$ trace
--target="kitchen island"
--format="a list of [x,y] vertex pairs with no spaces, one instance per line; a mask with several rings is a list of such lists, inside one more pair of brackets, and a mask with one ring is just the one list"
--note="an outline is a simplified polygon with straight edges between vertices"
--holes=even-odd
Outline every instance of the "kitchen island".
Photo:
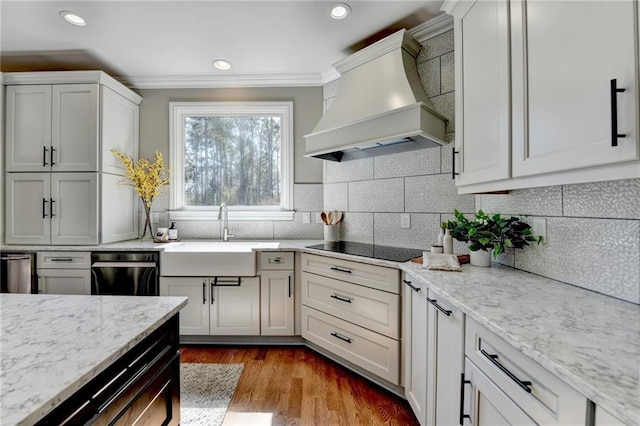
[[179,421],[179,368],[177,334],[177,313],[187,302],[186,298],[106,296],[75,296],[0,294],[0,425],[58,424],[71,414],[89,418],[97,414],[109,416],[142,415],[156,400],[144,398],[154,391],[158,400]]

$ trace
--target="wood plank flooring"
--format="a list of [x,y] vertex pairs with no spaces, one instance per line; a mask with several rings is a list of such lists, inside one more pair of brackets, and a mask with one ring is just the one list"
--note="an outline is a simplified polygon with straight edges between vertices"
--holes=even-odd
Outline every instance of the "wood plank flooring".
[[252,425],[256,426],[279,425],[353,425],[418,425],[407,402],[306,347],[218,346],[214,347],[192,346],[182,346],[181,351],[181,362],[216,363],[241,363],[245,365],[239,384],[224,421],[224,426]]

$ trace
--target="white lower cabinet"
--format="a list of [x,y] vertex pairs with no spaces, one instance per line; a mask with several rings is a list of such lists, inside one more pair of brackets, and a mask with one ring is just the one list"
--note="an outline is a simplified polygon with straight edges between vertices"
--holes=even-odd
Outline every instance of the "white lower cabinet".
[[531,424],[558,425],[586,425],[587,400],[575,390],[560,380],[554,375],[473,320],[467,318],[465,342],[465,393],[464,414],[469,416],[465,424],[472,424],[477,426],[502,424],[509,425]]
[[427,297],[428,306],[426,323],[427,333],[427,392],[426,425],[453,425],[459,423],[460,397],[464,357],[464,314],[449,304],[429,289]]
[[397,269],[303,253],[302,257],[301,290],[302,337],[321,348],[327,354],[335,354],[338,361],[344,360],[353,365],[354,370],[371,378],[377,377],[394,386],[400,386],[400,274]]
[[91,295],[91,285],[90,252],[69,252],[52,251],[48,252],[38,252],[37,257],[38,293],[45,294],[86,295]]
[[85,295],[91,295],[91,271],[80,269],[38,269],[38,285],[39,293],[44,294]]
[[261,309],[261,335],[294,336],[294,290],[293,286],[294,274],[292,270],[274,271],[262,271],[260,279]]
[[623,422],[616,417],[611,414],[607,411],[603,409],[596,405],[595,414],[595,426],[623,426],[625,422]]
[[260,335],[260,304],[259,281],[258,277],[239,278],[180,277],[160,277],[160,296],[184,296],[189,298],[189,304],[180,311],[180,335]]
[[404,382],[405,396],[421,426],[426,424],[427,392],[427,313],[426,286],[404,277],[403,297],[404,331]]

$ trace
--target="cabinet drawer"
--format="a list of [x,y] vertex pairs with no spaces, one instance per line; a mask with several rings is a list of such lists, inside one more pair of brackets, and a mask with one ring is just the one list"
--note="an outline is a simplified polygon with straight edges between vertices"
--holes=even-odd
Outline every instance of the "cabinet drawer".
[[315,310],[306,306],[302,306],[302,335],[304,339],[316,344],[329,351],[394,384],[399,384],[399,342],[363,328]]
[[294,252],[260,252],[260,269],[267,270],[290,270],[294,269]]
[[91,265],[90,260],[90,252],[68,252],[53,251],[49,252],[37,252],[37,268],[60,269],[89,269]]
[[[558,425],[571,424],[585,424],[587,400],[575,390],[563,382],[554,375],[476,322],[467,317],[465,344],[465,354],[470,360],[524,411],[538,424]],[[517,380],[532,382],[529,386],[521,386]],[[532,391],[527,393],[526,387]],[[509,373],[515,376],[510,378]]]
[[316,309],[395,339],[399,339],[399,295],[380,291],[354,284],[346,283],[325,277],[303,272],[302,277],[302,304],[312,307]]
[[373,288],[397,294],[399,294],[400,286],[400,273],[397,269],[332,258],[304,253],[302,256],[302,270],[311,273],[354,283]]

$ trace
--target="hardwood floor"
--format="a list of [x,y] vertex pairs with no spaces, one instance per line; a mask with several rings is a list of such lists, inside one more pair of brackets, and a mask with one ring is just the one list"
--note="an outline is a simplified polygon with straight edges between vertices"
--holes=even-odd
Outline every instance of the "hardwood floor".
[[182,346],[181,351],[181,362],[215,363],[244,363],[244,369],[239,384],[224,421],[224,426],[252,425],[256,426],[277,425],[368,425],[418,425],[407,402],[328,359],[305,347],[230,347]]

